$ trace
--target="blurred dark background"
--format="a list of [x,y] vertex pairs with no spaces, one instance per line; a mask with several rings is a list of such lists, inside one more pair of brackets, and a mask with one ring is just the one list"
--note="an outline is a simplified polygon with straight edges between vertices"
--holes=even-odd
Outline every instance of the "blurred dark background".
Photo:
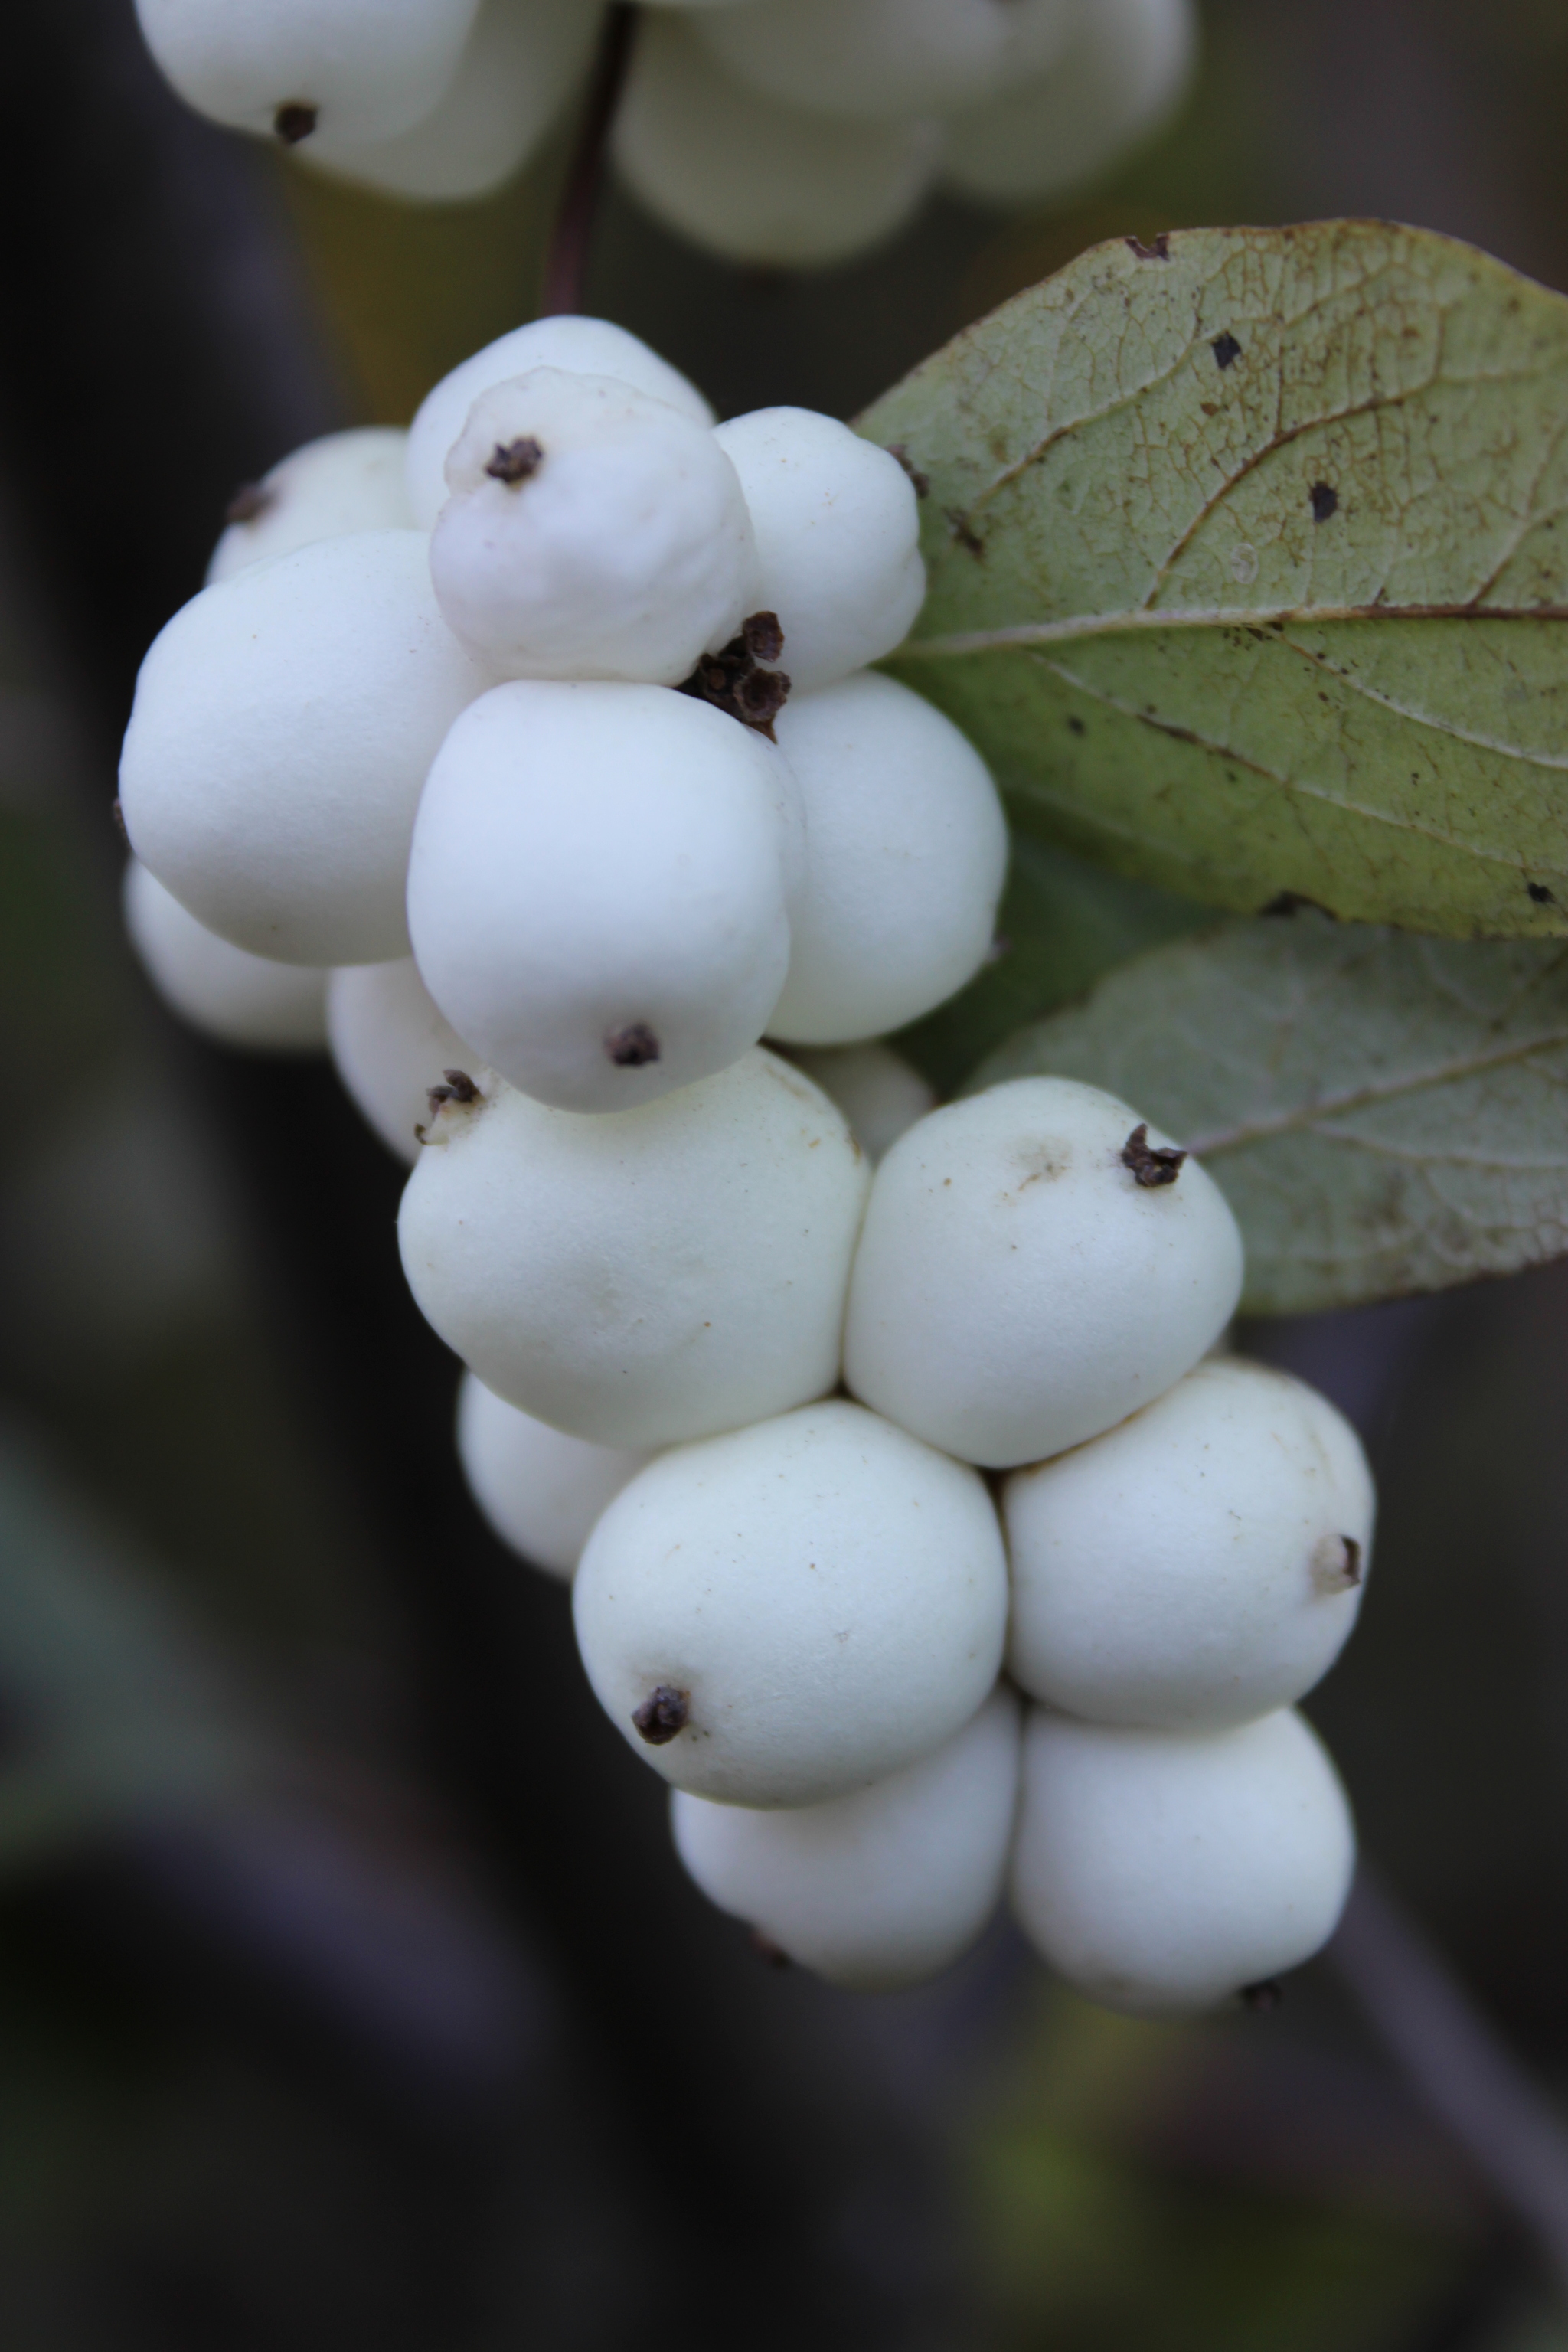
[[[308,436],[363,417],[401,421],[447,365],[529,312],[559,152],[493,204],[421,215],[326,188],[183,112],[141,55],[128,0],[9,0],[0,56],[0,1027],[8,1129],[0,1207],[0,2344],[29,2352],[589,2352],[726,2336],[752,2347],[983,2352],[1567,2352],[1568,2213],[1552,2247],[1551,2126],[1508,2101],[1568,2092],[1568,1276],[1563,1271],[1245,1337],[1328,1390],[1363,1427],[1384,1488],[1380,1552],[1360,1635],[1311,1707],[1352,1783],[1368,1850],[1415,1928],[1313,1965],[1275,2014],[1197,2028],[1131,2025],[1070,2000],[1004,1932],[926,1993],[858,2000],[766,1968],[674,1869],[659,1796],[584,1692],[561,1590],[496,1549],[467,1504],[448,1443],[456,1370],[403,1294],[392,1239],[399,1178],[320,1066],[243,1061],[176,1032],[151,1001],[118,929],[113,760],[141,652],[198,582],[229,492]],[[937,204],[888,252],[811,282],[743,276],[675,246],[612,194],[596,246],[590,304],[645,334],[730,410],[786,399],[847,414],[972,317],[1103,236],[1192,224],[1380,213],[1456,233],[1568,289],[1568,5],[1548,0],[1205,0],[1203,79],[1181,121],[1113,184],[1050,217],[1005,219]],[[1399,2063],[1433,1951],[1465,1992]],[[1515,2055],[1517,2080],[1466,2042],[1485,2018]],[[1354,1995],[1383,1987],[1382,2032]]]

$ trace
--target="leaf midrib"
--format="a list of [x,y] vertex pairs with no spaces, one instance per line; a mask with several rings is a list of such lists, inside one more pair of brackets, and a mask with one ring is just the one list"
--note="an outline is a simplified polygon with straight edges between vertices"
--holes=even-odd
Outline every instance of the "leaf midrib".
[[921,658],[943,659],[994,651],[1021,650],[1110,635],[1189,629],[1282,630],[1293,623],[1309,625],[1405,620],[1568,623],[1568,604],[1491,607],[1475,604],[1395,604],[1384,603],[1373,604],[1128,610],[1111,614],[1074,615],[1057,622],[1020,624],[991,629],[909,638],[891,657],[900,663]]

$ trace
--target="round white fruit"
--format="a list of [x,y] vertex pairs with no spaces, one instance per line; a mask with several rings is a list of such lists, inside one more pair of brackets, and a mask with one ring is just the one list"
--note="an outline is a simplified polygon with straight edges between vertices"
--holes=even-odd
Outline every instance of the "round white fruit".
[[542,366],[481,394],[446,462],[450,496],[435,526],[429,559],[437,595],[450,627],[497,676],[547,679],[608,678],[675,686],[690,675],[700,656],[733,638],[752,603],[756,549],[738,476],[711,431],[675,408],[616,380]]
[[1045,72],[1060,52],[1079,10],[1074,0],[756,0],[742,10],[703,19],[702,34],[716,59],[738,80],[782,102],[813,112],[876,121],[942,113],[998,96],[1019,79]]
[[399,1231],[405,1269],[417,1303],[436,1329],[490,1388],[526,1412],[601,1444],[651,1447],[755,1422],[821,1394],[834,1384],[849,1261],[866,1193],[866,1168],[839,1114],[813,1086],[775,1057],[757,1050],[719,1076],[628,1113],[590,1117],[551,1108],[492,1081],[468,1105],[448,1101],[434,1119],[404,1198]]
[[1212,1179],[1188,1158],[1172,1181],[1145,1188],[1126,1153],[1155,1178],[1171,1172],[1146,1156],[1172,1147],[1117,1098],[1069,1079],[1016,1080],[934,1112],[902,1138],[879,1168],[854,1269],[846,1333],[846,1379],[862,1400],[932,1444],[984,1466],[1007,1469],[1053,1455],[1099,1434],[1163,1393],[1207,1351],[1234,1312],[1242,1285],[1242,1244],[1232,1213]]
[[428,992],[411,957],[380,963],[342,967],[331,973],[326,991],[326,1032],[338,1077],[358,1108],[392,1151],[412,1166],[421,1150],[416,1131],[429,1118],[428,1090],[442,1082],[448,1067],[469,1069],[479,1058],[451,1027]]
[[415,530],[371,531],[320,542],[245,570],[201,593],[168,623],[143,660],[122,755],[120,798],[134,852],[207,927],[251,951],[291,962],[331,964],[378,961],[407,952],[404,887],[416,807],[431,761],[452,721],[488,682],[444,624],[430,587],[426,537]]
[[[941,144],[940,128],[931,122],[851,123],[777,103],[723,72],[688,21],[671,10],[643,24],[612,150],[621,175],[645,206],[675,232],[735,262],[763,267],[814,267],[843,260],[883,241],[910,218],[934,177]],[[734,12],[737,23],[754,13],[750,2]],[[719,22],[731,12],[715,9],[710,21]]]
[[543,317],[509,332],[458,364],[427,394],[410,425],[406,459],[408,494],[416,522],[425,529],[432,528],[448,495],[445,461],[465,427],[475,401],[494,386],[543,367],[616,379],[679,409],[696,423],[711,425],[714,413],[691,383],[632,334],[609,321],[574,315]]
[[750,511],[757,549],[756,605],[775,613],[784,634],[783,662],[797,692],[808,692],[879,659],[901,643],[921,610],[926,586],[915,486],[896,457],[831,417],[801,408],[779,407],[749,413],[721,425],[714,436],[736,468]]
[[776,719],[777,741],[800,787],[806,826],[806,881],[792,910],[792,948],[787,977],[768,1028],[785,1043],[830,1045],[877,1037],[914,1020],[963,987],[990,952],[1008,855],[1007,821],[987,768],[959,729],[917,694],[878,673],[863,672],[809,696],[792,695]]
[[595,1525],[609,1503],[650,1458],[646,1451],[616,1449],[590,1444],[559,1431],[506,1403],[468,1372],[459,1387],[457,1446],[470,1492],[490,1526],[505,1543],[533,1564],[570,1580]]
[[728,1067],[763,1035],[790,960],[789,905],[801,858],[799,795],[783,757],[760,735],[707,704],[658,687],[527,681],[497,688],[467,710],[437,757],[419,810],[409,869],[408,914],[417,962],[434,998],[480,1058],[539,1100],[576,1111],[626,1111]]
[[1355,1832],[1335,1768],[1304,1718],[1288,1709],[1226,1732],[1186,1734],[1096,1726],[1033,1709],[1026,1734],[1023,1797],[1010,1895],[1019,1924],[1047,1962],[1103,2007],[1145,2016],[1200,2011],[1272,1982],[1317,1951],[1331,1934],[1351,1887]]
[[596,1696],[631,1745],[675,1785],[721,1802],[766,1808],[814,1804],[879,1780],[943,1745],[977,1712],[996,1679],[1006,1619],[1005,1557],[993,1504],[979,1476],[851,1403],[832,1401],[665,1454],[637,1475],[600,1519],[584,1554],[574,1593],[579,1646]]
[[371,426],[331,434],[301,446],[236,497],[233,518],[217,541],[206,574],[207,585],[225,580],[252,562],[286,554],[310,544],[365,530],[405,528],[412,525],[405,478],[405,432]]
[[1003,1502],[1015,1582],[1008,1670],[1032,1696],[1093,1721],[1185,1729],[1220,1728],[1276,1709],[1303,1696],[1330,1667],[1354,1625],[1369,1558],[1375,1501],[1372,1480],[1356,1434],[1323,1397],[1288,1376],[1233,1358],[1203,1361],[1157,1402],[1089,1444],[1008,1479]]
[[762,1811],[721,1804],[678,1789],[671,1793],[671,1822],[677,1850],[688,1872],[712,1902],[754,1926],[771,1946],[834,1983],[858,1990],[889,1990],[921,1983],[952,1964],[984,1930],[1001,1899],[1016,1812],[1020,1759],[1020,1707],[1016,1695],[1003,1684],[973,1720],[942,1747],[894,1774],[848,1795],[799,1809]]
[[392,140],[368,141],[335,134],[325,123],[299,150],[301,162],[331,176],[415,201],[468,201],[486,194],[508,182],[533,154],[588,68],[603,12],[582,0],[483,0],[454,77],[436,109]]
[[135,0],[141,30],[161,70],[185,102],[219,122],[298,143],[321,129],[361,139],[391,138],[434,109],[456,71],[476,13],[477,0],[265,0],[265,5],[243,6],[231,0]]
[[125,871],[122,899],[125,925],[139,959],[161,998],[185,1022],[227,1045],[287,1052],[319,1049],[325,1042],[324,971],[254,956],[208,930],[174,898],[145,866],[133,859]]
[[951,123],[943,174],[961,193],[1001,206],[1043,201],[1067,194],[1119,164],[1130,147],[1159,127],[1182,99],[1190,80],[1198,41],[1194,0],[1096,0],[1079,11],[1076,28],[1055,65],[1038,80],[1008,91],[985,106],[959,114]]
[[791,1050],[789,1058],[838,1106],[863,1150],[873,1163],[878,1162],[906,1130],[935,1107],[934,1091],[914,1067],[890,1048],[878,1042],[842,1048]]

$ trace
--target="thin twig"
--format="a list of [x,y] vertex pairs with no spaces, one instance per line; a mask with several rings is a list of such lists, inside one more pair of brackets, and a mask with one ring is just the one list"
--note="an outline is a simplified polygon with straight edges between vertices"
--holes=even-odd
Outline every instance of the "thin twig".
[[1564,2297],[1568,2299],[1568,2126],[1476,2006],[1467,1990],[1418,1927],[1363,1868],[1328,1955],[1341,1979],[1424,2104],[1470,2157],[1502,2206],[1518,2219],[1539,2248]]
[[627,0],[616,0],[606,16],[590,89],[545,262],[540,310],[541,316],[576,313],[583,306],[588,253],[605,174],[608,141],[632,58],[637,11]]

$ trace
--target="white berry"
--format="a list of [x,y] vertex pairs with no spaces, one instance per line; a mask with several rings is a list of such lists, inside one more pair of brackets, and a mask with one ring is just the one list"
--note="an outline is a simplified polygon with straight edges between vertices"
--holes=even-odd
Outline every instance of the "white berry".
[[[612,148],[621,175],[644,205],[674,231],[738,263],[790,268],[819,266],[847,258],[886,239],[912,215],[933,179],[941,144],[940,128],[930,122],[851,123],[777,103],[725,73],[679,13],[670,10],[644,22]],[[737,22],[754,12],[749,4],[734,11]],[[715,9],[710,21],[721,22],[731,11]]]
[[508,332],[457,366],[425,397],[410,426],[406,457],[408,493],[415,520],[424,529],[432,529],[449,494],[445,470],[447,456],[462,434],[474,403],[492,387],[543,367],[615,379],[679,409],[696,423],[711,425],[714,414],[696,388],[635,336],[608,321],[572,314],[542,318]]
[[867,1172],[838,1112],[806,1080],[775,1057],[757,1050],[721,1075],[632,1112],[590,1117],[551,1108],[489,1080],[471,1103],[443,1106],[405,1193],[399,1229],[405,1272],[425,1316],[486,1384],[523,1410],[600,1444],[654,1446],[754,1422],[821,1394],[835,1383],[848,1262],[865,1197]]
[[944,1745],[979,1709],[996,1678],[1007,1612],[1005,1554],[993,1505],[979,1476],[854,1405],[833,1401],[667,1454],[645,1469],[609,1507],[585,1549],[574,1589],[574,1617],[585,1669],[600,1702],[631,1745],[675,1785],[721,1802],[759,1807],[810,1805],[868,1785]]
[[983,1931],[1001,1900],[1017,1807],[1020,1759],[1020,1707],[1015,1694],[1001,1685],[976,1717],[942,1747],[901,1770],[851,1794],[798,1809],[761,1811],[720,1804],[679,1789],[671,1792],[674,1843],[688,1872],[712,1902],[754,1926],[773,1947],[836,1984],[858,1990],[889,1990],[922,1983],[952,1964]]
[[590,1444],[551,1427],[498,1398],[471,1373],[465,1374],[458,1394],[458,1448],[469,1489],[489,1525],[506,1544],[534,1564],[569,1581],[594,1527],[606,1507],[650,1457],[646,1451],[616,1449]]
[[451,1027],[428,992],[411,957],[379,963],[342,967],[330,974],[326,994],[327,1034],[337,1075],[358,1108],[392,1151],[412,1166],[420,1150],[416,1130],[429,1117],[428,1092],[450,1067],[469,1068],[478,1057]]
[[776,719],[777,740],[800,787],[806,824],[806,881],[792,912],[792,950],[787,978],[768,1028],[786,1043],[828,1045],[871,1038],[903,1026],[956,992],[980,967],[990,950],[1009,850],[1006,819],[989,772],[965,737],[935,708],[891,678],[864,671],[810,696],[792,696]]
[[964,194],[1003,206],[1058,198],[1113,168],[1133,144],[1157,128],[1179,102],[1189,82],[1198,41],[1194,0],[1096,0],[1081,10],[1070,40],[1047,74],[952,121],[944,163],[945,177]]
[[142,33],[162,71],[185,102],[219,122],[299,143],[321,128],[363,139],[392,137],[432,110],[455,73],[476,14],[476,0],[270,0],[247,7],[230,0],[135,0]]
[[753,0],[753,5],[703,20],[702,34],[715,58],[738,79],[782,102],[815,112],[876,121],[941,113],[994,98],[1020,79],[1044,72],[1060,52],[1078,12],[1073,0]]
[[896,457],[829,416],[801,408],[779,407],[749,413],[719,425],[715,436],[736,467],[750,511],[757,550],[757,605],[775,612],[784,633],[784,664],[797,691],[807,692],[877,661],[901,643],[921,609],[926,586],[915,486]]
[[323,971],[262,959],[227,942],[199,923],[144,866],[133,859],[125,871],[122,903],[125,926],[144,969],[163,1000],[186,1023],[226,1045],[263,1050],[299,1051],[320,1048],[325,1042]]
[[481,394],[446,462],[450,496],[435,526],[429,561],[437,599],[451,628],[500,677],[626,679],[674,686],[689,676],[701,654],[727,644],[753,604],[755,546],[740,480],[712,432],[675,408],[613,379],[540,367]]
[[407,952],[404,889],[415,811],[430,761],[452,721],[487,682],[443,622],[430,588],[425,536],[399,530],[325,541],[245,570],[201,593],[168,623],[143,660],[122,756],[120,795],[134,852],[203,922],[237,944],[285,961],[328,964],[378,961]]
[[758,733],[703,702],[655,687],[528,681],[496,688],[463,715],[435,761],[420,808],[409,867],[408,914],[417,962],[436,1002],[482,1059],[540,1100],[577,1111],[622,1111],[722,1070],[759,1040],[778,997],[790,958],[789,902],[800,859],[799,795],[783,757]]
[[506,184],[531,156],[571,97],[589,63],[602,18],[599,9],[580,0],[483,0],[456,72],[436,109],[393,139],[371,141],[338,134],[326,122],[298,150],[301,162],[330,175],[408,200],[469,201]]
[[838,1106],[860,1146],[873,1164],[880,1160],[899,1138],[934,1107],[935,1096],[928,1083],[910,1063],[884,1044],[871,1043],[841,1048],[792,1049],[789,1058]]
[[852,1390],[878,1411],[963,1459],[1002,1469],[1045,1458],[1097,1435],[1162,1394],[1205,1354],[1227,1323],[1240,1295],[1243,1248],[1233,1214],[1212,1179],[1190,1159],[1174,1172],[1153,1157],[1170,1142],[1114,1097],[1072,1080],[1018,1079],[935,1112],[900,1139],[878,1171],[854,1271],[846,1334],[846,1376]]
[[1330,1667],[1354,1625],[1370,1551],[1374,1504],[1373,1485],[1357,1436],[1330,1403],[1303,1384],[1259,1365],[1221,1358],[1201,1363],[1153,1404],[1088,1444],[1008,1479],[1003,1501],[1015,1581],[1008,1669],[1031,1695],[1090,1720],[1183,1729],[1217,1729],[1300,1698]]
[[219,539],[208,566],[207,584],[222,581],[252,562],[289,553],[314,542],[365,530],[410,527],[412,523],[405,479],[405,432],[371,426],[335,433],[310,442],[286,457],[236,499],[237,514]]
[[1026,1733],[1023,1799],[1010,1897],[1020,1925],[1052,1967],[1102,2006],[1142,2016],[1202,2011],[1273,1980],[1319,1950],[1332,1931],[1351,1886],[1355,1832],[1334,1766],[1303,1717],[1288,1709],[1235,1729],[1202,1734],[1137,1730],[1082,1723],[1035,1709]]

